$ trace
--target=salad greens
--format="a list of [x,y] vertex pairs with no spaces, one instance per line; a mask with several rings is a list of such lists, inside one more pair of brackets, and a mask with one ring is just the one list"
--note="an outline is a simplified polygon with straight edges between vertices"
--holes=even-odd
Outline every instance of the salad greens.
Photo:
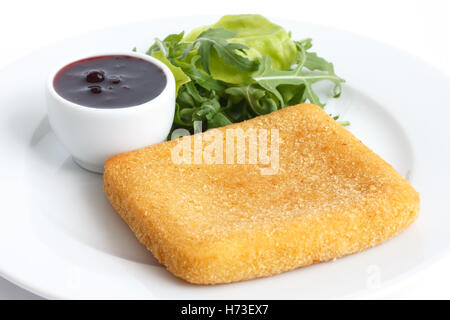
[[229,15],[221,18],[216,24],[195,29],[185,37],[184,32],[169,35],[163,40],[157,39],[147,52],[167,65],[175,76],[177,94],[175,115],[172,130],[183,127],[193,133],[194,121],[203,121],[202,131],[253,118],[292,105],[307,101],[320,106],[324,106],[312,86],[316,82],[327,80],[334,84],[333,96],[338,97],[341,92],[341,84],[345,81],[335,74],[333,64],[309,51],[312,46],[311,38],[294,42],[285,30],[259,15]]

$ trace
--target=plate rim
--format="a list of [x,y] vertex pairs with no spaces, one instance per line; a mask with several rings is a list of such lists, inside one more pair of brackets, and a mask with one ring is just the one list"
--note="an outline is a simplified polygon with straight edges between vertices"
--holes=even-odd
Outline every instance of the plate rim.
[[[349,31],[338,28],[326,26],[321,24],[315,24],[278,17],[269,16],[277,21],[289,21],[292,23],[315,26],[321,28],[326,28],[334,30],[360,38],[364,38],[373,42],[378,46],[384,47],[399,54],[408,56],[414,59],[416,63],[424,64],[425,66],[448,80],[449,75],[423,59],[412,54],[400,48],[395,47],[382,41]],[[70,296],[54,296],[48,293],[45,289],[34,287],[18,276],[7,272],[0,261],[0,276],[24,289],[44,298],[51,299],[70,299]],[[428,259],[428,263],[424,264],[420,264],[412,268],[397,278],[385,282],[386,286],[381,290],[385,291],[394,286],[394,284],[400,285],[410,278],[412,274],[416,274],[426,269],[435,263],[443,256],[448,254],[450,250],[450,242],[442,254],[436,254]],[[163,18],[147,20],[128,24],[124,24],[93,31],[95,33],[110,30],[119,29],[125,26],[136,25],[144,23],[156,23],[159,21],[172,21],[177,18],[181,17],[185,18],[206,17],[216,17],[217,15],[198,15],[194,16],[175,16]],[[47,50],[53,46],[73,40],[77,38],[82,38],[90,33],[87,32],[80,35],[52,43],[36,50],[32,53],[13,61],[0,69],[0,73],[11,66],[19,63],[24,60],[29,59],[33,54]],[[352,296],[357,293],[353,293],[349,296]]]

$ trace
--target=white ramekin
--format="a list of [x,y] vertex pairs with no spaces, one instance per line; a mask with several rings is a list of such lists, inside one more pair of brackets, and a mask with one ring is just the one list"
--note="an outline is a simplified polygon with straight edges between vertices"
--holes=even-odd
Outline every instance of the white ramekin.
[[[85,56],[74,59],[62,64],[50,74],[46,88],[48,118],[51,126],[57,137],[73,157],[74,161],[82,167],[93,172],[103,173],[105,161],[113,155],[164,141],[168,135],[173,121],[176,95],[175,88],[175,80],[169,68],[158,60],[145,54],[130,52],[113,52]],[[147,102],[136,106],[120,108],[95,108],[83,106],[66,100],[55,91],[53,83],[56,75],[63,67],[73,62],[96,56],[108,56],[111,55],[122,55],[140,58],[156,65],[162,69],[167,79],[166,86],[158,96]]]

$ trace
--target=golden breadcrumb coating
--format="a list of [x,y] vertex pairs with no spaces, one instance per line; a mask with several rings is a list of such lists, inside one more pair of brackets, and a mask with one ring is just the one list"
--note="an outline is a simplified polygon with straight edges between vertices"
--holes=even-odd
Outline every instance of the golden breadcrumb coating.
[[[419,214],[419,195],[399,173],[334,120],[317,105],[303,104],[290,107],[240,123],[216,129],[222,131],[228,128],[258,128],[279,130],[279,173],[272,175],[261,175],[260,166],[253,164],[174,164],[171,159],[171,150],[178,141],[166,142],[112,157],[105,163],[104,190],[111,203],[139,239],[169,271],[191,283],[204,284],[225,283],[273,275],[299,267],[357,252],[385,241],[409,226]],[[190,136],[181,139],[194,139]]]

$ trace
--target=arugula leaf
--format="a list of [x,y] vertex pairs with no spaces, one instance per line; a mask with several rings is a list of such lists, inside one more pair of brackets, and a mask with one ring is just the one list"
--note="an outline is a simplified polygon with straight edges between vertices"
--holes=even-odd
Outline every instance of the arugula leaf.
[[202,103],[200,107],[196,108],[195,112],[193,114],[193,121],[196,121],[211,120],[220,109],[220,104],[217,99],[212,99],[206,101]]
[[151,55],[155,52],[158,51],[162,51],[162,52],[166,58],[167,57],[173,56],[176,50],[177,46],[183,38],[184,34],[184,31],[180,32],[182,33],[176,34],[172,34],[168,35],[165,39],[161,41],[160,39],[156,38],[155,39],[155,43],[150,47],[146,53],[146,54]]
[[[315,70],[324,71],[328,73],[328,74],[336,76],[333,64],[329,62],[325,59],[319,56],[314,52],[307,52],[312,46],[312,39],[308,38],[303,40],[295,42],[299,52],[299,61],[300,59],[304,62],[300,64],[311,71],[317,71]],[[340,96],[341,92],[341,85],[336,85],[334,88],[334,97],[336,98]],[[340,81],[344,83],[344,80]]]
[[281,95],[283,99],[283,100],[287,106],[299,104],[305,101],[304,97],[305,87],[304,85],[281,85],[277,87],[277,88]]
[[182,57],[185,58],[190,51],[197,47],[201,64],[204,71],[210,74],[210,60],[211,50],[214,48],[217,53],[227,64],[232,65],[241,71],[252,71],[256,69],[256,63],[248,59],[243,55],[245,49],[249,49],[246,45],[235,43],[230,43],[225,40],[235,36],[236,34],[223,28],[211,28],[199,34],[199,35],[195,40],[183,53]]
[[191,96],[193,100],[196,104],[200,104],[204,102],[205,101],[210,99],[210,97],[208,97],[202,96],[197,88],[194,83],[190,83],[185,86],[185,88],[186,92]]
[[191,119],[188,118],[188,121],[184,121],[182,118],[180,111],[180,107],[178,103],[176,103],[175,110],[174,121],[173,125],[176,127],[190,127],[191,125]]
[[207,125],[207,129],[217,128],[220,127],[228,125],[232,123],[228,117],[223,113],[222,112],[218,112],[210,119],[209,120]]
[[325,71],[329,73],[334,75],[334,68],[332,63],[330,63],[323,58],[319,57],[316,53],[312,52],[307,52],[306,55],[306,60],[304,66],[305,67],[311,71],[319,70],[321,71]]
[[215,79],[210,75],[204,72],[197,68],[196,64],[200,57],[201,56],[194,56],[190,62],[191,63],[187,63],[177,60],[175,61],[176,65],[180,67],[191,79],[204,88],[210,90],[216,90],[218,91],[225,90],[226,86],[223,82]]
[[[312,84],[319,81],[326,80],[332,81],[335,85],[335,90],[334,88],[335,95],[341,91],[341,84],[344,80],[340,78],[330,71],[326,72],[310,73],[303,71],[303,66],[300,62],[293,70],[283,71],[271,69],[271,59],[265,56],[261,59],[260,68],[251,76],[259,85],[275,95],[284,108],[287,105],[277,87],[281,85],[302,85],[305,87],[304,98],[308,100],[312,103],[323,107],[324,105],[312,88]],[[303,57],[298,58],[302,59]]]
[[206,122],[208,129],[222,126],[227,125],[233,123],[221,112],[221,106],[218,99],[216,95],[213,99],[201,99],[202,103],[196,107],[180,109],[176,111],[176,116],[177,120],[185,126],[193,126],[195,121],[199,121]]
[[256,87],[256,85],[250,84],[250,85],[238,87],[231,87],[224,91],[233,96],[243,97],[246,101],[255,114],[260,115],[267,114],[278,109],[276,102],[272,98],[267,96],[267,92],[264,90]]
[[225,103],[225,107],[222,108],[224,114],[226,114],[229,119],[234,123],[239,122],[250,119],[256,116],[252,111],[245,100],[241,97],[233,97],[232,95],[228,95]]

